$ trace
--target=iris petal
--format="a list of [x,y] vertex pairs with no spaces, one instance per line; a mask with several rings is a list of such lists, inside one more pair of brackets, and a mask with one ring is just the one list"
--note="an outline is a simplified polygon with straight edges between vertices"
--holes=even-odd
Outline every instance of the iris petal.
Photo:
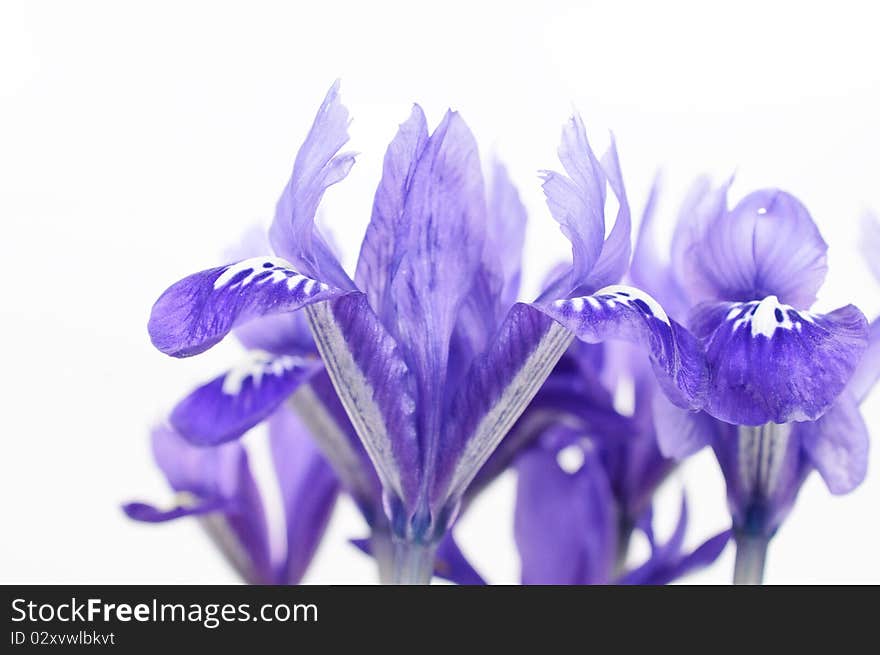
[[204,352],[220,341],[233,329],[261,316],[295,311],[307,305],[339,296],[344,292],[298,273],[284,260],[272,257],[258,257],[196,273],[174,284],[163,293],[153,306],[148,326],[151,339],[155,347],[166,354],[177,357],[186,357]]
[[691,330],[704,342],[710,374],[706,411],[724,421],[741,425],[759,425],[769,422],[782,423],[817,419],[827,410],[849,381],[865,349],[867,341],[867,323],[858,309],[850,304],[825,315],[800,312],[770,296],[759,302],[703,304],[694,310],[690,320]]
[[668,317],[663,309],[651,296],[636,288],[624,286],[612,286],[598,291],[592,295],[557,301],[541,308],[543,312],[570,330],[580,339],[589,343],[596,343],[611,339],[618,339],[631,342],[647,350],[657,378],[664,391],[676,405],[696,409],[702,407],[706,389],[707,375],[706,366],[701,348],[690,333]]
[[237,367],[198,388],[177,404],[170,416],[170,421],[177,431],[194,445],[214,446],[237,438],[269,416],[303,383],[321,367],[320,361],[284,355],[272,356],[260,351],[250,351],[246,360]]

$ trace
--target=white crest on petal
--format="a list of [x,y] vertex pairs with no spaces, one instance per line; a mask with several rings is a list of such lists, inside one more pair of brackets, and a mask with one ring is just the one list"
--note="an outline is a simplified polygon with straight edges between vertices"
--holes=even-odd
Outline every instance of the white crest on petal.
[[596,297],[605,299],[608,306],[612,308],[618,303],[625,304],[630,307],[634,307],[634,301],[638,300],[644,303],[648,308],[653,316],[666,324],[670,323],[668,316],[662,306],[651,296],[645,292],[637,288],[624,285],[611,285],[602,289],[592,294]]
[[760,301],[754,301],[735,305],[727,314],[726,320],[730,321],[737,317],[733,322],[731,330],[735,332],[741,327],[748,324],[752,337],[764,336],[769,339],[773,337],[777,329],[802,331],[802,321],[813,322],[813,317],[807,312],[799,312],[789,305],[780,303],[775,295],[770,295]]
[[237,395],[241,390],[246,379],[253,378],[253,387],[258,387],[264,376],[269,375],[279,377],[288,371],[305,364],[306,360],[301,357],[284,355],[279,357],[260,350],[249,351],[246,359],[227,373],[223,381],[221,391],[228,395]]
[[214,283],[214,290],[219,289],[230,284],[233,280],[243,272],[247,272],[246,276],[234,283],[234,287],[243,287],[252,283],[258,275],[270,273],[259,278],[257,284],[274,284],[286,281],[291,290],[304,279],[310,279],[295,272],[291,264],[282,258],[264,256],[251,258],[235,264],[227,266],[217,278]]

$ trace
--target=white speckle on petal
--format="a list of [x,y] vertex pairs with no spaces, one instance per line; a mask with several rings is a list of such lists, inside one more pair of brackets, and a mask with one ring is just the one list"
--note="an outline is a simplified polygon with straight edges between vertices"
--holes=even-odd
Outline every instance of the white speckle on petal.
[[562,470],[569,474],[573,474],[580,470],[583,466],[585,457],[582,448],[575,444],[570,444],[557,453],[557,463]]
[[246,359],[228,372],[222,383],[221,391],[228,395],[237,395],[242,389],[245,380],[252,377],[254,387],[258,387],[265,375],[281,376],[286,372],[305,363],[304,358],[292,356],[274,356],[266,352],[258,350],[249,351]]

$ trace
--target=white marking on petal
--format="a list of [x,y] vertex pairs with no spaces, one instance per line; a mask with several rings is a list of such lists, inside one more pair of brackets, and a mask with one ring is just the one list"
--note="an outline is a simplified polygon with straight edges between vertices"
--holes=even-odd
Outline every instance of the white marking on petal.
[[596,297],[610,296],[618,302],[624,303],[633,308],[633,300],[639,299],[646,304],[650,310],[652,315],[666,324],[670,323],[668,316],[660,304],[651,296],[645,292],[637,288],[624,285],[610,285],[594,293]]
[[558,466],[565,472],[569,474],[574,474],[582,468],[585,460],[583,449],[579,446],[575,444],[571,444],[559,451],[556,458]]
[[578,313],[582,311],[585,305],[585,301],[583,297],[578,297],[571,299],[570,304],[572,311]]
[[535,349],[527,358],[496,401],[484,415],[468,439],[452,474],[449,490],[450,497],[462,494],[485,462],[511,428],[524,409],[538,391],[548,375],[574,339],[573,333],[554,321]]
[[226,267],[214,282],[214,290],[219,289],[229,284],[231,280],[244,271],[250,271],[248,275],[234,285],[242,288],[251,283],[256,276],[272,269],[272,275],[260,280],[263,282],[271,280],[273,283],[282,281],[288,277],[287,271],[293,272],[290,263],[280,257],[263,257],[251,258]]
[[587,303],[595,310],[601,309],[601,304],[599,300],[593,296],[587,296],[586,299]]
[[791,431],[791,424],[768,423],[761,426],[738,426],[739,474],[743,488],[748,492],[764,498],[771,496],[775,489],[784,460]]
[[[306,311],[312,333],[329,375],[350,420],[376,468],[382,482],[402,498],[404,497],[401,477],[393,450],[393,446],[388,428],[381,410],[374,400],[375,392],[355,359],[347,342],[338,325],[328,302],[322,302],[308,306]],[[416,438],[414,433],[403,438]]]
[[286,372],[307,362],[304,358],[293,356],[275,356],[260,350],[248,351],[248,357],[237,366],[228,372],[223,381],[221,389],[222,393],[229,395],[237,395],[241,390],[245,381],[249,378],[253,378],[253,386],[258,387],[265,375],[281,376]]

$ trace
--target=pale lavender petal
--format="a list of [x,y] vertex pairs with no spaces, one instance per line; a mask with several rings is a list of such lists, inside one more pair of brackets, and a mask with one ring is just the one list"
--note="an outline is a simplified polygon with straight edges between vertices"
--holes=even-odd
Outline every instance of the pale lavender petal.
[[323,536],[335,504],[339,489],[339,483],[333,471],[318,449],[304,426],[293,412],[282,406],[269,420],[269,432],[272,457],[285,509],[287,545],[282,577],[285,584],[299,584],[311,561]]
[[[195,514],[199,516],[202,525],[232,565],[247,582],[258,584],[272,584],[275,580],[269,557],[268,530],[261,497],[250,469],[246,452],[239,442],[212,448],[201,448],[190,445],[169,426],[158,426],[152,431],[151,438],[154,459],[173,490],[183,495],[187,502],[171,510],[162,518],[162,511],[150,512],[143,503],[129,508],[138,520],[154,520]],[[196,510],[191,512],[181,511],[187,508]]]
[[297,155],[291,177],[277,204],[274,219],[269,232],[270,241],[275,253],[293,263],[295,268],[304,274],[342,289],[352,290],[354,286],[333,252],[316,228],[315,217],[318,206],[326,189],[344,178],[354,164],[354,153],[337,153],[349,138],[348,131],[349,120],[348,111],[339,100],[339,80],[328,91],[309,132]]
[[[674,275],[669,261],[661,254],[662,250],[658,244],[659,240],[656,224],[656,204],[660,189],[659,177],[654,180],[642,215],[629,272],[629,279],[633,285],[651,294],[664,308],[670,316],[680,321],[686,318],[689,305],[687,297]],[[690,193],[697,193],[696,189]]]
[[471,132],[457,113],[448,112],[429,140],[416,167],[404,210],[404,221],[409,230],[402,260],[392,283],[391,294],[397,313],[395,336],[408,366],[416,381],[417,397],[424,400],[416,405],[417,423],[422,465],[430,477],[429,463],[436,459],[442,424],[449,345],[460,306],[469,291],[473,277],[480,263],[486,223],[484,190],[477,146]]
[[780,303],[771,295],[759,302],[703,304],[691,314],[690,328],[703,341],[710,373],[706,411],[723,421],[743,425],[759,425],[769,422],[782,423],[817,419],[826,411],[848,383],[867,345],[867,323],[858,309],[850,304],[825,315],[813,314]]
[[681,460],[695,453],[705,446],[711,444],[715,433],[715,419],[703,412],[685,409],[672,404],[664,394],[654,394],[652,401],[652,414],[658,446],[663,455],[677,460]]
[[386,331],[371,309],[365,295],[359,293],[341,298],[336,302],[313,305],[307,310],[310,323],[317,346],[340,400],[366,449],[386,490],[395,494],[406,506],[411,507],[417,493],[422,473],[414,414],[416,396],[411,373],[401,356],[396,342]]
[[604,584],[609,582],[616,555],[617,524],[612,493],[604,472],[595,455],[586,451],[582,467],[571,474],[560,467],[555,450],[536,448],[524,454],[517,463],[518,480],[514,524],[514,534],[522,565],[522,584]]
[[431,498],[432,506],[437,507],[450,499],[460,498],[470,483],[534,396],[572,340],[568,331],[528,304],[518,303],[513,306],[487,352],[475,360],[455,396],[444,432],[443,446],[437,454],[434,485]]
[[617,339],[633,343],[647,350],[656,376],[663,390],[676,405],[696,409],[703,405],[706,388],[706,366],[701,348],[691,334],[668,317],[662,307],[646,293],[633,287],[618,285],[600,290],[590,296],[561,300],[539,308],[546,314],[570,330],[580,339],[589,343]]
[[149,321],[148,328],[154,346],[164,353],[177,357],[184,357],[199,354],[219,342],[233,329],[261,316],[295,311],[307,305],[339,296],[344,292],[298,273],[286,261],[272,257],[261,257],[207,270],[187,277],[168,288],[154,304]]
[[846,494],[859,486],[866,476],[868,463],[869,433],[858,407],[858,402],[850,393],[844,392],[824,415],[816,421],[797,424],[796,429],[808,456],[833,494]]
[[233,369],[198,388],[176,405],[170,416],[170,422],[178,432],[192,444],[200,446],[214,446],[237,438],[268,417],[302,384],[323,367],[319,360],[284,355],[276,357],[260,351],[251,351],[243,362]]
[[802,310],[812,305],[827,272],[826,254],[827,246],[806,209],[794,196],[776,189],[752,192],[728,212],[720,211],[704,223],[682,259],[682,281],[690,291],[694,301],[720,300],[745,302],[775,295],[781,302]]
[[625,190],[615,141],[612,135],[611,145],[602,159],[601,165],[609,186],[617,199],[619,206],[614,225],[604,242],[600,255],[583,286],[587,293],[599,288],[620,282],[629,267],[632,249],[631,236],[631,212]]
[[520,281],[523,249],[527,219],[527,212],[505,166],[501,162],[494,160],[488,198],[488,226],[483,255],[484,268],[494,273],[500,280],[501,285],[498,302],[500,309],[505,313],[516,300]]
[[867,212],[863,217],[861,222],[860,247],[862,253],[865,261],[876,279],[880,282],[880,219],[874,212]]
[[447,384],[457,384],[476,355],[483,352],[516,298],[520,281],[522,251],[527,215],[518,193],[502,164],[494,161],[488,200],[488,226],[480,262],[474,275],[470,290],[460,308],[450,348]]
[[404,210],[417,165],[428,141],[428,132],[425,117],[421,107],[414,105],[410,117],[400,127],[385,154],[382,177],[375,195],[371,218],[362,243],[355,279],[359,288],[366,294],[372,308],[387,326],[394,317],[394,307],[390,305],[390,285],[402,257],[408,234],[408,226],[404,220]]
[[605,174],[588,141],[585,128],[579,115],[574,114],[564,127],[558,154],[567,175],[549,171],[544,172],[543,188],[551,215],[560,225],[563,232],[572,245],[572,265],[568,278],[553,285],[552,296],[562,297],[585,282],[599,259],[602,249],[605,233]]
[[868,345],[848,385],[848,390],[859,403],[863,402],[880,378],[880,317],[870,324],[868,332]]

